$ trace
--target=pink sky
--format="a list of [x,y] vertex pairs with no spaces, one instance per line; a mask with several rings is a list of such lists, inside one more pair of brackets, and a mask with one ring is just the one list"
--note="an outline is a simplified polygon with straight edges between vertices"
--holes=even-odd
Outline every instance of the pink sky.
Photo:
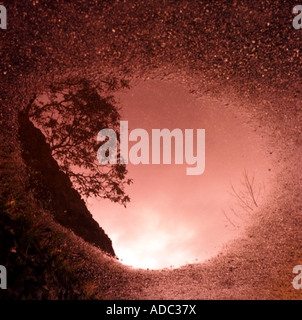
[[[151,129],[205,129],[206,149],[206,160],[205,171],[202,175],[194,176],[185,175],[187,164],[179,165],[128,165],[129,175],[135,182],[126,189],[132,201],[126,208],[106,200],[89,199],[88,204],[92,214],[112,240],[116,254],[125,264],[137,267],[153,269],[183,265],[189,262],[202,261],[218,253],[220,246],[238,235],[238,230],[235,230],[222,213],[223,208],[228,214],[230,206],[235,207],[234,198],[228,193],[231,183],[239,188],[244,168],[249,174],[254,175],[257,183],[268,183],[270,165],[265,152],[259,147],[264,142],[242,123],[242,119],[230,113],[226,107],[218,102],[207,99],[196,100],[183,86],[173,82],[158,82],[149,80],[141,83],[131,89],[118,94],[122,109],[122,120],[129,121],[129,131],[136,128],[147,129],[151,138]],[[239,219],[238,224],[243,223],[245,219]],[[131,141],[129,148],[136,143]]]

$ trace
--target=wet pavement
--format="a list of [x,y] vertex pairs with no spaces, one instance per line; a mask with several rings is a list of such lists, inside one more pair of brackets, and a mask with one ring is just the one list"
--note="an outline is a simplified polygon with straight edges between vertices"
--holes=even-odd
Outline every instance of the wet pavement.
[[[302,104],[301,93],[302,57],[301,52],[302,30],[295,30],[292,25],[292,9],[296,1],[142,1],[52,1],[11,1],[7,4],[8,20],[8,30],[0,30],[1,58],[0,78],[1,106],[1,130],[13,145],[16,139],[16,111],[27,104],[35,93],[44,91],[47,85],[74,76],[86,77],[97,82],[112,77],[131,80],[130,86],[144,79],[166,80],[172,79],[184,84],[196,98],[209,97],[217,99],[226,107],[247,113],[257,134],[268,137],[267,152],[274,157],[276,172],[280,174],[274,206],[278,213],[278,218],[269,217],[262,227],[263,234],[255,236],[255,231],[251,232],[253,240],[246,247],[249,252],[255,252],[253,261],[247,269],[247,251],[240,255],[236,268],[253,271],[253,276],[241,296],[246,296],[267,277],[268,271],[256,274],[260,264],[266,271],[270,265],[273,271],[269,274],[276,280],[283,271],[292,268],[285,265],[289,261],[286,249],[290,253],[292,261],[300,240],[297,229],[301,187],[299,176],[301,147]],[[270,253],[276,245],[281,248],[278,263],[265,258],[265,252],[258,254],[259,244]],[[216,293],[222,288],[231,288],[233,294],[241,294],[232,283],[236,282],[232,276],[230,282],[218,281],[213,289]],[[192,287],[196,288],[195,297],[202,297],[193,282],[182,296],[179,292],[178,297],[187,297]],[[161,295],[145,289],[146,297],[161,297]],[[270,283],[262,291],[277,293]],[[272,221],[276,221],[274,237],[269,231]],[[247,273],[238,271],[243,283]],[[141,289],[137,289],[133,296],[137,297]],[[209,274],[216,268],[214,262]],[[265,209],[263,214],[273,212]],[[208,297],[217,296],[209,292]],[[219,260],[219,265],[225,265]],[[116,297],[116,291],[111,297]]]

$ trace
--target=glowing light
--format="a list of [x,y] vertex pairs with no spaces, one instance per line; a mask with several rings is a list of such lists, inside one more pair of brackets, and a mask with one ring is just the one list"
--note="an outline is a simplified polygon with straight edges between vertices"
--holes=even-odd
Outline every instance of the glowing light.
[[242,118],[236,116],[218,102],[206,98],[197,100],[187,93],[185,88],[174,83],[162,83],[147,81],[119,96],[123,111],[122,120],[129,120],[129,130],[136,128],[144,128],[150,132],[155,128],[206,128],[205,172],[201,175],[189,176],[185,174],[185,165],[143,164],[136,165],[129,163],[127,168],[134,184],[126,188],[131,200],[126,209],[107,200],[91,200],[89,210],[112,240],[114,250],[122,263],[138,268],[156,269],[174,267],[205,260],[216,255],[226,242],[238,236],[239,232],[226,218],[232,222],[233,216],[227,216],[234,212],[238,215],[242,214],[243,218],[237,222],[241,227],[245,222],[245,215],[234,204],[234,199],[229,192],[232,184],[236,190],[240,190],[243,169],[256,174],[257,181],[265,183],[267,193],[268,169],[271,165],[261,147],[263,140],[246,127]]

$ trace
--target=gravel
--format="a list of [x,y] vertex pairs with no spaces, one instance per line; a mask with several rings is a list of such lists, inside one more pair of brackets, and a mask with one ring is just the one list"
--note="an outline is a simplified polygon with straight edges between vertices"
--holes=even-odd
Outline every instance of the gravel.
[[214,97],[224,102],[226,107],[231,107],[248,114],[256,131],[269,139],[268,150],[274,153],[276,175],[275,188],[265,205],[261,207],[252,224],[241,239],[228,245],[220,255],[205,263],[190,265],[173,270],[148,271],[131,269],[111,260],[101,270],[101,253],[94,252],[87,261],[87,277],[93,278],[104,291],[107,298],[126,299],[243,299],[292,299],[301,298],[299,291],[292,288],[292,266],[302,264],[301,245],[301,146],[302,101],[301,96],[301,42],[302,32],[292,28],[292,9],[296,2],[283,0],[243,2],[239,1],[100,1],[96,0],[76,1],[34,0],[25,2],[15,0],[7,3],[8,21],[8,30],[1,30],[0,96],[1,134],[13,146],[17,145],[16,114],[19,109],[25,106],[35,93],[43,91],[47,85],[74,75],[86,77],[97,82],[107,77],[131,79],[130,86],[138,79],[154,78],[160,81],[173,78],[185,84],[193,95]]

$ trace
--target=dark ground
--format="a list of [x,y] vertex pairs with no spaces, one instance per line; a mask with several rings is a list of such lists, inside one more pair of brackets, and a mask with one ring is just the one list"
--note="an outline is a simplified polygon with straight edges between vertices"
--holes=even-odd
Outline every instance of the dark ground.
[[226,106],[247,112],[258,133],[266,136],[270,142],[266,148],[274,154],[277,176],[274,192],[261,210],[244,238],[231,245],[225,253],[202,265],[193,265],[170,271],[143,271],[131,270],[114,263],[102,272],[94,249],[91,260],[87,260],[88,277],[95,277],[96,284],[100,284],[108,298],[197,298],[247,298],[251,299],[272,298],[301,298],[301,293],[292,289],[292,266],[302,263],[301,250],[302,236],[301,231],[301,128],[302,120],[301,83],[301,31],[292,28],[292,7],[298,2],[294,1],[142,1],[53,1],[11,1],[7,4],[8,18],[8,30],[1,30],[1,66],[0,70],[1,102],[1,132],[8,150],[17,144],[17,111],[26,105],[35,93],[43,91],[50,83],[63,80],[69,75],[81,75],[97,82],[108,76],[124,77],[133,80],[151,77],[161,80],[171,78],[183,81],[190,86],[192,94],[214,97],[224,102]]

